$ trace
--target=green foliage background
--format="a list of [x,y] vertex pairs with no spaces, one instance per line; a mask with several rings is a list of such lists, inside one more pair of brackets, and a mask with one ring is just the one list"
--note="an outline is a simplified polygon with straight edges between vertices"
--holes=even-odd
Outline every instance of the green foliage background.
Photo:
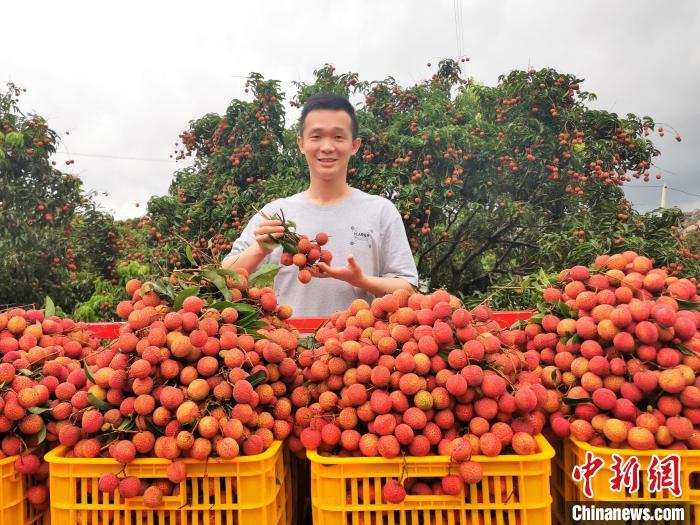
[[[391,199],[402,214],[424,290],[444,287],[473,303],[487,300],[497,309],[526,308],[533,303],[529,295],[540,275],[576,264],[588,264],[600,253],[630,250],[649,256],[675,274],[697,277],[700,261],[695,238],[689,245],[681,234],[683,215],[676,209],[640,214],[625,200],[622,185],[633,179],[649,180],[653,160],[659,153],[650,139],[656,125],[651,117],[623,116],[589,107],[596,96],[581,89],[582,79],[550,69],[510,72],[491,87],[463,77],[458,61],[444,60],[431,78],[411,86],[400,86],[392,77],[375,81],[360,80],[356,73],[339,73],[329,64],[314,72],[314,82],[298,84],[289,104],[299,108],[310,95],[330,91],[356,100],[362,146],[349,169],[350,185]],[[71,308],[82,298],[75,312],[85,320],[109,317],[121,296],[119,286],[127,274],[116,272],[134,262],[152,275],[168,275],[173,269],[187,267],[186,245],[216,258],[222,258],[254,212],[272,199],[302,191],[309,180],[305,163],[296,146],[296,123],[288,120],[279,83],[253,72],[246,83],[249,100],[234,99],[221,115],[211,113],[191,121],[182,135],[178,158],[193,158],[193,165],[176,171],[167,195],[151,197],[145,217],[116,224],[94,208],[89,197],[82,194],[78,182],[47,165],[57,137],[49,130],[43,131],[49,140],[39,156],[27,153],[32,137],[27,130],[28,121],[5,95],[1,122],[26,134],[23,147],[9,146],[6,138],[0,172],[13,186],[8,196],[24,195],[11,214],[1,216],[4,224],[30,235],[72,238],[80,264],[73,274],[62,268],[52,281],[36,277],[45,272],[47,256],[35,249],[26,263],[28,274],[9,283],[0,296],[18,289],[3,302],[25,302],[45,293],[60,294],[56,302]],[[55,178],[62,199],[50,209],[69,201],[71,213],[59,214],[61,226],[34,217],[38,203],[50,200],[20,182],[23,176]],[[11,254],[24,254],[21,246],[6,244]],[[24,246],[47,244],[28,237]]]

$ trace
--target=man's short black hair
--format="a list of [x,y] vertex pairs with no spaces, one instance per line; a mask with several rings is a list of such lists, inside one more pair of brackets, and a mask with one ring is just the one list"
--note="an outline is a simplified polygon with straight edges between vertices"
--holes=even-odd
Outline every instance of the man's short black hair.
[[358,123],[354,108],[347,98],[338,95],[330,94],[317,94],[308,98],[303,107],[301,115],[299,119],[299,131],[302,136],[306,117],[308,113],[314,110],[337,110],[344,111],[350,116],[352,125],[352,138],[355,139],[358,135]]

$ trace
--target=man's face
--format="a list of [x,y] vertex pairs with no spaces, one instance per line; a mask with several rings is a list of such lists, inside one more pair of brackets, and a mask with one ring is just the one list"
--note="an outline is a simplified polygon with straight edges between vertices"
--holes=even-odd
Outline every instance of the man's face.
[[301,152],[305,155],[311,174],[324,180],[330,180],[338,178],[345,178],[350,157],[358,151],[361,142],[359,138],[352,139],[352,124],[351,117],[345,111],[320,109],[309,112],[306,117],[302,137],[298,137],[297,142]]

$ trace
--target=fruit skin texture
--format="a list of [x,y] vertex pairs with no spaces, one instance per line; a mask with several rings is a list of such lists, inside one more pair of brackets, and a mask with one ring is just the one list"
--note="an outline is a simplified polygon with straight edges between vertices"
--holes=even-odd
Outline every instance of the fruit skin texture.
[[472,461],[466,461],[459,464],[459,472],[463,482],[467,484],[472,484],[480,482],[483,478],[483,466],[479,463]]
[[158,487],[154,485],[147,488],[144,493],[143,497],[145,506],[152,508],[158,507],[162,501],[163,495],[162,491]]
[[404,500],[406,496],[406,492],[404,487],[400,485],[398,481],[394,480],[389,480],[382,489],[382,495],[384,500],[388,503],[392,504],[396,504],[400,503]]
[[442,478],[441,484],[443,492],[448,495],[457,495],[461,493],[463,484],[462,480],[459,476],[455,475],[449,475]]

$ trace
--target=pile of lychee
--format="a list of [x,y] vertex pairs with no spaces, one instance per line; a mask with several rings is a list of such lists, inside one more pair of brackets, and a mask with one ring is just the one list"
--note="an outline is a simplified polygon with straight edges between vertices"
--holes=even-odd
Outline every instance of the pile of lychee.
[[545,369],[544,377],[551,373],[558,387],[566,392],[562,410],[550,415],[551,430],[560,438],[571,436],[594,445],[643,450],[658,449],[700,449],[700,299],[695,281],[669,276],[664,269],[655,268],[650,259],[630,251],[619,254],[598,257],[591,267],[579,266],[563,270],[559,275],[559,285],[543,289],[543,298],[550,306],[550,313],[537,315],[526,327],[528,354],[538,354]]
[[80,324],[53,316],[46,318],[42,310],[15,308],[0,314],[0,455],[0,459],[17,456],[14,464],[16,472],[30,477],[26,492],[27,500],[41,513],[49,507],[49,496],[47,481],[49,473],[48,465],[43,459],[43,449],[57,441],[61,430],[70,417],[77,417],[89,405],[81,359],[101,349],[98,339]]
[[[491,318],[491,310],[482,304],[470,312],[453,296],[441,289],[427,296],[399,290],[371,302],[355,300],[347,311],[335,313],[316,333],[317,348],[301,352],[298,361],[303,370],[305,384],[292,390],[291,399],[296,411],[295,424],[288,444],[294,450],[312,449],[326,455],[394,458],[401,455],[420,456],[435,454],[450,456],[453,461],[450,471],[437,485],[421,484],[418,489],[453,495],[462,493],[464,483],[478,483],[483,477],[482,463],[470,460],[472,455],[496,456],[507,453],[527,455],[539,452],[533,435],[541,432],[548,414],[560,410],[560,395],[553,384],[541,381],[538,356],[526,357],[519,346],[525,344],[525,332],[504,330]],[[385,502],[398,503],[407,495],[402,480],[390,479],[384,484],[382,494]]]
[[284,266],[298,266],[298,280],[304,284],[309,283],[313,276],[313,270],[319,262],[330,264],[332,260],[332,253],[321,248],[329,241],[329,235],[324,232],[317,233],[313,239],[306,235],[296,233],[296,223],[285,219],[284,212],[269,217],[263,213],[263,217],[269,220],[280,220],[284,229],[282,237],[278,238],[270,236],[270,248],[278,244],[282,246],[283,251],[280,257],[280,264]]
[[245,305],[257,307],[259,328],[252,330],[235,326],[240,314],[233,306],[220,311],[206,307],[205,300],[195,295],[187,297],[179,310],[173,311],[155,304],[155,298],[147,299],[138,288],[132,296],[132,310],[113,345],[96,355],[87,370],[95,403],[61,430],[58,441],[68,447],[66,457],[94,457],[108,455],[124,466],[139,457],[156,457],[171,460],[166,479],[150,481],[123,475],[123,470],[107,473],[98,481],[99,489],[112,495],[117,489],[121,497],[143,496],[145,504],[152,507],[159,505],[163,496],[179,493],[179,483],[187,477],[183,457],[204,461],[212,457],[232,459],[240,455],[259,455],[276,440],[283,440],[290,434],[293,422],[288,392],[302,383],[302,379],[294,358],[297,352],[297,334],[275,315],[279,310],[272,288],[265,287],[253,292],[259,299],[253,300],[244,291]]
[[294,251],[288,250],[286,246],[280,258],[280,263],[285,266],[296,265],[299,269],[298,278],[300,282],[305,284],[311,281],[312,275],[312,271],[320,261],[330,265],[332,258],[332,252],[320,248],[328,242],[328,234],[322,232],[317,234],[313,240],[304,235],[299,235],[299,240],[294,247]]

